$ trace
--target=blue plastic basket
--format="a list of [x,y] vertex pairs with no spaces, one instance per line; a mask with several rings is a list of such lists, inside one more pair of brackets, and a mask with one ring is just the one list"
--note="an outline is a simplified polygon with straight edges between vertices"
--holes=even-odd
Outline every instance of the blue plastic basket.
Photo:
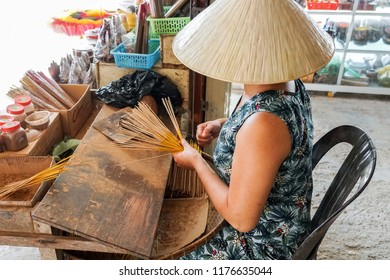
[[148,50],[149,48],[149,54],[127,53],[123,43],[122,43],[110,52],[114,57],[114,60],[117,67],[126,68],[147,69],[151,69],[156,62],[160,59],[160,52],[161,54],[160,45],[160,41],[153,39],[149,41]]

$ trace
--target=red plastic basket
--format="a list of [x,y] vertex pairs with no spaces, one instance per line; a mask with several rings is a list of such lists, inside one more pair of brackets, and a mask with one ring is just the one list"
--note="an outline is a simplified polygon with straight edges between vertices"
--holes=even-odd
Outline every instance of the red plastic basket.
[[307,6],[308,10],[337,10],[339,5],[338,1],[324,1],[322,2],[307,2]]
[[101,27],[101,23],[100,25],[94,24],[83,24],[71,23],[59,21],[58,20],[51,23],[51,26],[55,32],[62,33],[64,33],[70,36],[76,36],[83,35],[85,31],[92,29]]

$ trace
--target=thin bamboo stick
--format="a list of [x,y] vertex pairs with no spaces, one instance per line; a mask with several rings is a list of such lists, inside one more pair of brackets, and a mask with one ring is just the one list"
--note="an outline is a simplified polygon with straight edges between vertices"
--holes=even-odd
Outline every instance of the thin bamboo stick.
[[60,92],[53,86],[44,77],[32,70],[28,70],[25,74],[29,77],[40,87],[53,97],[64,106],[68,109],[69,109],[76,103],[71,100],[68,99],[66,94],[64,95]]
[[9,183],[3,186],[0,186],[0,198],[5,198],[20,190],[30,188],[45,181],[51,180],[56,178],[59,174],[65,170],[66,163],[69,158],[70,157],[63,159],[50,167],[45,169],[38,173],[26,179],[20,180],[15,182]]
[[50,104],[58,109],[66,110],[67,108],[55,98],[49,94],[46,90],[41,87],[33,80],[28,76],[24,75],[21,80],[23,87],[36,96],[38,96],[46,102]]
[[[137,150],[150,150],[174,153],[182,151],[183,147],[181,143],[183,137],[171,103],[169,98],[163,98],[162,102],[174,127],[175,133],[169,130],[167,127],[150,107],[146,104],[141,102],[130,112],[123,115],[120,121],[120,128],[119,132],[127,140],[115,141],[126,148]],[[169,196],[200,197],[205,195],[203,186],[197,175],[196,171],[185,169],[172,162],[171,170],[168,176],[168,180],[167,185],[171,192]],[[189,144],[201,153],[201,150],[195,141],[189,140]]]

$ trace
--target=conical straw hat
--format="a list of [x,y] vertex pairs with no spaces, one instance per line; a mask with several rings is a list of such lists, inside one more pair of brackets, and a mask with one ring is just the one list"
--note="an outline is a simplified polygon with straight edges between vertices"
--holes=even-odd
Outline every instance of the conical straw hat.
[[207,76],[224,81],[247,84],[269,84],[283,82],[296,79],[312,73],[326,65],[334,55],[334,41],[294,0],[217,0],[187,24],[175,37],[173,44],[173,52],[182,64],[194,71]]

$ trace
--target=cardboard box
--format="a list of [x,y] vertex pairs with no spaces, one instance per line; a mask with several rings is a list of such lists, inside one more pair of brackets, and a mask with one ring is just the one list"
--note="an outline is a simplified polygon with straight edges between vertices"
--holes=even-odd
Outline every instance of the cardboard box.
[[61,88],[78,102],[69,110],[58,110],[60,117],[64,136],[75,137],[80,130],[84,125],[87,120],[91,114],[92,110],[92,101],[90,88],[90,84],[60,84]]
[[44,156],[49,155],[54,145],[61,141],[63,138],[63,134],[61,122],[60,118],[60,114],[57,112],[51,112],[49,126],[45,130],[41,131],[41,135],[36,140],[29,142],[29,145],[25,148],[19,151],[11,152],[13,151],[6,151],[0,154],[0,158],[6,157],[17,156]]
[[[18,191],[6,198],[0,198],[0,227],[2,231],[21,232],[34,232],[33,222],[30,214],[37,204],[43,197],[51,186],[52,181],[47,181],[25,190]],[[54,163],[53,158],[49,156],[38,156],[18,157],[14,157],[0,158],[0,185],[2,186],[6,184],[28,178],[49,167]]]

